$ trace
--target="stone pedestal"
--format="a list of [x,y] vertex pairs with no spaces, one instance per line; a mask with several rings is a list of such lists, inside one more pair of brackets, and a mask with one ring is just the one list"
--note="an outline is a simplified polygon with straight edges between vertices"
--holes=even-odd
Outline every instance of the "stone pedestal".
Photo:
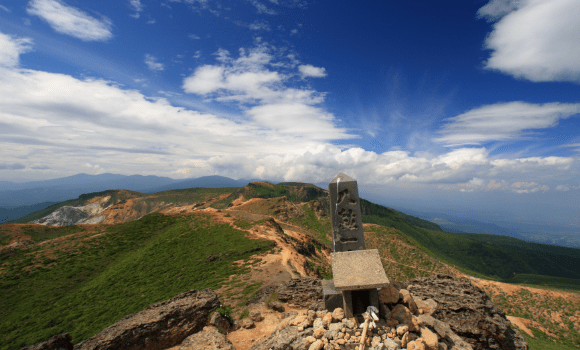
[[377,289],[387,286],[390,282],[386,275],[377,250],[372,248],[371,250],[361,250],[345,252],[339,252],[331,253],[331,262],[334,280],[333,278],[334,290],[342,292],[343,306],[346,318],[365,312],[367,307],[371,305],[379,309],[379,299]]
[[325,309],[331,312],[338,308],[343,308],[343,300],[342,293],[336,290],[334,286],[333,280],[322,280],[323,296],[324,303]]

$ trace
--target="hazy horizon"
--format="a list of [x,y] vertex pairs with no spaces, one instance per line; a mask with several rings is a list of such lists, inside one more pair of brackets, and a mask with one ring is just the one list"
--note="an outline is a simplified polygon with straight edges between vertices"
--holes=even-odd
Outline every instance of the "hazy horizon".
[[327,183],[340,171],[354,178],[370,196],[423,209],[432,208],[503,220],[580,227],[580,27],[580,2],[576,0],[482,0],[447,2],[315,2],[307,0],[133,0],[92,2],[84,0],[3,0],[0,9],[0,181],[34,181],[80,174],[152,175],[180,179],[217,175],[238,179]]

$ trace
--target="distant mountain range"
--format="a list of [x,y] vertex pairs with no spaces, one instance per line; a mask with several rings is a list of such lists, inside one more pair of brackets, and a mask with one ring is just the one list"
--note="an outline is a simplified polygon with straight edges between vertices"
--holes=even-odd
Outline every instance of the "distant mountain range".
[[50,180],[19,183],[4,181],[0,181],[0,223],[12,220],[26,215],[35,211],[43,209],[53,204],[71,199],[76,199],[79,195],[111,189],[123,189],[145,193],[152,193],[170,190],[200,187],[212,188],[229,187],[242,187],[251,182],[260,181],[255,179],[246,180],[242,179],[238,180],[216,175],[181,180],[177,180],[166,177],[134,175],[130,176],[115,174],[102,174],[98,175],[78,174],[72,176]]

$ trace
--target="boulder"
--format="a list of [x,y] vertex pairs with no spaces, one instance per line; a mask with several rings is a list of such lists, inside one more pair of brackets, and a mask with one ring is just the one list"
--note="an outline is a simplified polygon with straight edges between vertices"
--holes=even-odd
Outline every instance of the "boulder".
[[318,303],[322,301],[323,297],[321,280],[310,277],[303,277],[301,278],[293,279],[279,286],[277,290],[279,301],[292,303],[300,307],[307,308],[313,303]]
[[206,324],[209,313],[219,307],[220,303],[215,292],[210,289],[200,290],[193,290],[181,294],[169,300],[150,305],[145,310],[126,316],[115,324],[104,329],[97,334],[74,346],[74,350],[112,350],[116,349],[131,350],[143,349],[150,350],[162,350],[179,344],[191,334],[201,331]]
[[230,324],[228,319],[219,313],[218,312],[214,312],[211,317],[209,323],[212,326],[216,327],[216,328],[221,330],[225,334],[229,333],[230,329]]
[[[303,331],[299,331],[297,326],[290,326],[280,330],[276,330],[269,336],[261,339],[254,344],[249,350],[301,350],[308,349],[307,345],[308,343],[307,337],[314,335],[312,328],[308,328]],[[317,340],[309,346],[311,346],[319,340]]]
[[240,321],[240,326],[243,328],[248,329],[254,327],[254,323],[251,319],[247,318],[245,318]]
[[415,296],[413,296],[413,300],[414,300],[420,312],[420,313],[424,314],[433,315],[435,312],[437,308],[437,303],[432,299],[431,298],[424,300]]
[[261,314],[261,312],[257,310],[251,310],[249,313],[249,317],[252,321],[257,322],[259,322],[263,320],[264,318]]
[[399,299],[399,291],[391,284],[390,284],[386,287],[384,287],[379,290],[379,299],[385,304],[392,304],[396,303]]
[[219,332],[213,327],[205,327],[202,331],[192,335],[186,338],[183,342],[179,348],[179,350],[235,350],[235,348],[225,335]]
[[427,277],[411,279],[402,283],[406,289],[416,297],[423,300],[432,299],[438,304],[432,316],[437,319],[449,324],[450,328],[472,346],[474,350],[492,349],[513,350],[528,350],[528,345],[520,335],[510,327],[511,325],[502,310],[495,305],[484,291],[473,285],[466,279],[459,279],[450,275],[438,274]]
[[62,333],[53,336],[46,341],[38,343],[34,345],[23,348],[22,350],[73,350],[72,337],[67,333]]
[[405,306],[407,306],[411,313],[413,314],[417,314],[418,312],[418,308],[409,291],[405,289],[401,289],[399,292],[400,296],[400,298]]
[[411,321],[411,314],[409,309],[405,306],[401,304],[397,304],[393,309],[391,312],[391,318],[397,320],[399,324],[409,324]]
[[282,303],[278,301],[271,301],[268,305],[268,307],[275,311],[280,312],[284,312],[285,310],[285,309]]

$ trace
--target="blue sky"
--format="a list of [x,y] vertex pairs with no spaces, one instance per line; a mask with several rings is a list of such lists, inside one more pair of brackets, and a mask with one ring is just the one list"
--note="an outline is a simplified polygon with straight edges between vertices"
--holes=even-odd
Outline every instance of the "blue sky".
[[574,0],[369,1],[247,0],[38,0],[22,1],[0,0],[0,180],[25,181],[55,178],[81,173],[139,174],[186,178],[217,174],[234,178],[259,178],[272,181],[328,182],[340,171],[358,179],[363,192],[395,201],[413,199],[417,207],[453,210],[476,204],[483,212],[514,212],[508,217],[580,226],[577,213],[580,208],[580,1]]

